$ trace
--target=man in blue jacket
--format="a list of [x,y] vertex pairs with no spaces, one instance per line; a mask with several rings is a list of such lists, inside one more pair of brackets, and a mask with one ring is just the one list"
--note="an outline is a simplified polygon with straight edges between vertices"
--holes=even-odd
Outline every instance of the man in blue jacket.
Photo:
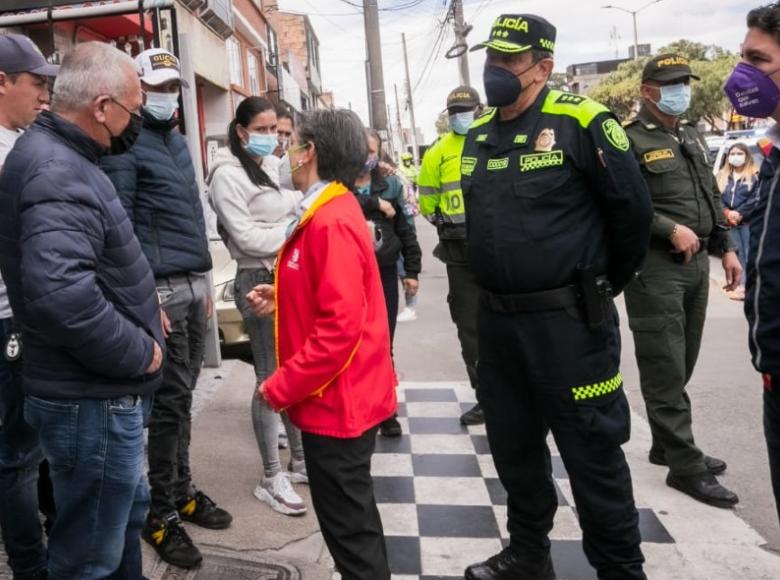
[[7,157],[0,180],[0,267],[24,346],[23,386],[25,393],[25,419],[38,432],[43,452],[49,462],[58,514],[48,542],[48,578],[138,580],[142,577],[140,532],[150,499],[143,472],[144,458],[143,426],[145,406],[160,383],[163,336],[153,275],[112,184],[97,165],[103,155],[127,151],[137,136],[142,95],[134,63],[127,55],[105,43],[89,42],[77,46],[66,56],[56,82],[51,112],[43,111]]
[[[764,424],[773,490],[780,520],[780,132],[776,124],[768,134],[774,145],[760,170],[758,202],[751,215],[745,309],[749,324],[749,341],[754,367],[763,374],[764,392]],[[750,11],[747,17],[748,32],[742,47],[743,60],[736,67],[726,83],[726,92],[738,114],[755,118],[772,118],[780,123],[780,3],[774,3]]]
[[163,369],[163,384],[155,396],[149,429],[149,477],[152,501],[150,513],[142,535],[164,561],[186,569],[201,563],[202,556],[181,525],[181,519],[211,529],[223,529],[230,525],[232,517],[192,484],[189,462],[192,393],[203,361],[207,319],[212,309],[211,295],[205,274],[212,268],[202,207],[194,168],[184,137],[176,129],[178,121],[175,117],[182,83],[178,58],[166,50],[155,48],[142,52],[136,59],[144,96],[142,111],[143,125],[137,142],[127,154],[103,159],[102,166],[115,186],[153,271],[166,317],[167,357]]

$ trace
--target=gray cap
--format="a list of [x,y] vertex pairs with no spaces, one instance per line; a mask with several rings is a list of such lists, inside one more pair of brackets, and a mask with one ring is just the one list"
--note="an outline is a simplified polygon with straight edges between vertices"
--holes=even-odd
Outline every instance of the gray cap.
[[55,77],[59,70],[59,66],[49,64],[38,47],[27,36],[16,34],[0,35],[0,72],[13,74],[25,72],[48,77]]

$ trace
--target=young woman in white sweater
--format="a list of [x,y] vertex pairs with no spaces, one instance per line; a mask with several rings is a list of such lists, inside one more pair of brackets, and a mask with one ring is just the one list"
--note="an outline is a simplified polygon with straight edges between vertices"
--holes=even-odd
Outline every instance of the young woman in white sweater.
[[249,335],[257,381],[248,392],[252,393],[251,412],[254,429],[263,464],[264,477],[254,492],[255,496],[278,512],[288,515],[300,515],[306,512],[305,504],[290,483],[308,483],[300,432],[290,422],[285,412],[282,416],[290,442],[291,460],[286,471],[281,466],[278,447],[279,420],[277,415],[267,404],[254,396],[254,385],[260,383],[276,369],[274,318],[254,316],[245,297],[256,285],[273,283],[274,261],[286,237],[287,229],[296,217],[296,211],[302,198],[300,192],[280,187],[279,171],[281,162],[273,153],[277,145],[276,127],[277,117],[273,104],[264,98],[250,96],[240,104],[228,129],[229,147],[219,151],[209,178],[209,187],[211,202],[217,214],[220,232],[237,266],[235,296]]

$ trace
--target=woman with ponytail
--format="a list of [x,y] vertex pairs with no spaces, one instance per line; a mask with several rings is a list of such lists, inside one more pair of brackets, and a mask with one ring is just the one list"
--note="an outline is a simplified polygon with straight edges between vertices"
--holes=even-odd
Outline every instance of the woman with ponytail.
[[[235,298],[249,334],[257,382],[263,382],[276,368],[274,321],[271,317],[256,317],[247,303],[246,296],[257,284],[273,284],[274,263],[291,224],[296,219],[296,209],[302,198],[299,192],[279,187],[280,159],[273,154],[278,144],[276,130],[277,119],[274,105],[262,97],[249,97],[238,106],[235,117],[228,127],[229,147],[218,152],[209,179],[211,202],[218,217],[218,227],[232,257],[237,263]],[[302,515],[307,511],[304,502],[293,489],[291,483],[308,483],[300,431],[290,423],[286,413],[282,413],[291,448],[291,460],[286,471],[281,466],[278,447],[279,420],[277,415],[266,402],[252,396],[251,415],[264,470],[264,478],[253,492],[255,496],[278,512],[287,515]]]

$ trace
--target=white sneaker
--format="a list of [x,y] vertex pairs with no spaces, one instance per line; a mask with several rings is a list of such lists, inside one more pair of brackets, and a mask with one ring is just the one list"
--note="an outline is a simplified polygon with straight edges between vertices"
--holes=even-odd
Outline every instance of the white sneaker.
[[305,514],[307,509],[301,497],[293,490],[288,473],[281,472],[270,478],[265,478],[262,483],[255,488],[254,493],[255,497],[262,502],[267,504],[277,512],[285,515],[296,516]]
[[305,460],[298,460],[292,459],[288,466],[288,472],[291,483],[308,484],[309,482],[306,467]]
[[417,319],[416,311],[412,308],[408,307],[404,307],[404,309],[398,314],[397,318],[397,322],[402,322],[413,321]]

